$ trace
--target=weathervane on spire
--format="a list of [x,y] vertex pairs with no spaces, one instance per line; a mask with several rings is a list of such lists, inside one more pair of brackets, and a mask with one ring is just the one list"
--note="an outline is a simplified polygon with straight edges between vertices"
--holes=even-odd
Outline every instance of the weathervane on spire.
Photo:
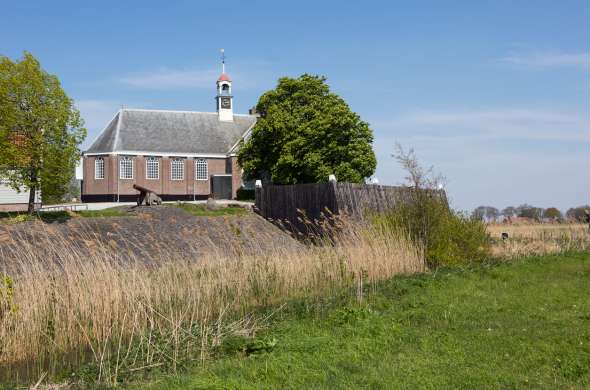
[[225,73],[225,52],[223,48],[219,50],[221,51],[222,66],[222,73]]

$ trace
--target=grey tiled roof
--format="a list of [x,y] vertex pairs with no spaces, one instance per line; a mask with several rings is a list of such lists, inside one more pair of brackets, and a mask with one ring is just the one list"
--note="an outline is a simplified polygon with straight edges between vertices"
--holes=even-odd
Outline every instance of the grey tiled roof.
[[256,116],[234,114],[234,122],[219,121],[217,113],[205,113],[199,112],[122,109],[117,114],[85,153],[105,153],[121,151],[131,151],[160,153],[215,154],[226,154],[240,139],[244,134],[256,121]]

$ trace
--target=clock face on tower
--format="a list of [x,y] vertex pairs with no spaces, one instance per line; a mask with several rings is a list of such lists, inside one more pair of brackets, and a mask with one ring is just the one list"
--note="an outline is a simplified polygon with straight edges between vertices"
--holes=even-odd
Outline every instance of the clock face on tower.
[[226,109],[230,109],[231,107],[231,101],[230,97],[221,97],[221,108]]

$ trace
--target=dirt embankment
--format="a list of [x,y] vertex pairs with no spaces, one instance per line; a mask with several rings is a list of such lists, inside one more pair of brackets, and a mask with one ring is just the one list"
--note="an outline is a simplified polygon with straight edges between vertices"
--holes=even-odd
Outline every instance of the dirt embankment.
[[5,266],[13,259],[24,260],[38,258],[58,260],[72,251],[87,253],[89,256],[98,252],[107,250],[116,254],[116,258],[122,261],[128,259],[163,260],[181,257],[188,261],[197,260],[203,254],[257,253],[261,251],[269,251],[273,248],[297,248],[300,244],[290,236],[272,224],[255,214],[202,217],[194,216],[176,207],[164,206],[126,208],[130,216],[118,217],[73,218],[63,222],[46,223],[40,222],[27,222],[9,226],[0,226],[0,259]]

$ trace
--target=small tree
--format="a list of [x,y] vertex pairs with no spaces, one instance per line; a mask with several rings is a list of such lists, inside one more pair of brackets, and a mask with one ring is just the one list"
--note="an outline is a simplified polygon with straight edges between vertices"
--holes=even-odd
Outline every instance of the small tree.
[[472,214],[472,218],[483,221],[485,217],[486,213],[486,206],[479,206],[473,210]]
[[538,221],[540,221],[543,215],[543,210],[544,209],[529,205],[525,203],[525,204],[521,205],[517,207],[517,213],[519,217],[522,217],[532,219]]
[[489,221],[496,221],[500,215],[500,211],[496,208],[491,206],[488,206],[486,209],[486,217],[488,220]]
[[0,151],[0,177],[6,179],[11,187],[18,191],[23,187],[29,190],[28,212],[33,214],[36,191],[40,189],[43,195],[53,199],[61,197],[67,190],[70,181],[74,173],[75,166],[80,157],[79,146],[85,137],[86,133],[81,117],[73,102],[63,90],[57,77],[49,74],[42,69],[39,62],[28,52],[21,61],[15,62],[6,57],[0,57]]
[[543,217],[546,218],[554,220],[561,220],[562,218],[562,214],[559,209],[558,209],[554,207],[551,207],[544,210]]
[[590,210],[590,205],[583,205],[581,206],[580,206],[568,209],[566,213],[566,216],[569,220],[577,222],[586,222],[586,210]]
[[393,209],[376,219],[383,222],[388,226],[392,226],[405,232],[419,245],[424,248],[427,261],[433,266],[457,264],[474,261],[481,261],[486,258],[489,252],[489,242],[485,224],[481,220],[470,218],[462,213],[458,213],[449,208],[445,194],[442,189],[445,179],[442,175],[434,173],[433,167],[426,168],[420,164],[413,149],[406,151],[400,145],[396,144],[394,156],[407,173],[406,180],[408,187],[408,195],[399,201]]
[[505,217],[506,218],[511,218],[517,215],[517,210],[516,208],[512,206],[508,206],[501,211],[501,215]]
[[367,123],[351,110],[343,99],[330,91],[325,78],[305,74],[296,79],[285,77],[280,79],[276,88],[263,94],[258,101],[256,109],[260,117],[253,129],[250,138],[241,146],[238,158],[240,164],[244,170],[245,177],[250,179],[261,178],[280,184],[319,182],[326,182],[330,174],[335,174],[338,180],[359,183],[374,173],[376,166],[376,158],[372,149],[373,135]]
[[411,148],[406,152],[400,143],[396,142],[393,156],[407,173],[405,179],[407,184],[415,189],[436,190],[442,189],[446,183],[446,179],[441,173],[435,173],[433,166],[425,167],[420,163],[413,148]]
[[472,217],[479,220],[493,221],[496,221],[500,214],[499,210],[497,208],[490,206],[480,206],[473,210]]

